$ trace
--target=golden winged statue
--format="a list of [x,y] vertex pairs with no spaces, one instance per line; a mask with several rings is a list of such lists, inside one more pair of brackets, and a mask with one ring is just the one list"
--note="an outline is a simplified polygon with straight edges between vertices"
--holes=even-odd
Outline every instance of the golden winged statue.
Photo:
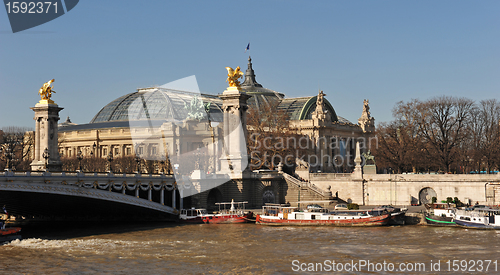
[[241,71],[239,66],[234,70],[230,67],[226,67],[228,74],[227,82],[229,83],[229,87],[240,87],[240,83],[238,79],[243,76],[243,72]]
[[52,93],[56,93],[55,92],[50,85],[56,80],[54,79],[51,80],[43,84],[44,85],[40,88],[39,93],[41,100],[45,100],[51,103],[54,101],[50,100]]

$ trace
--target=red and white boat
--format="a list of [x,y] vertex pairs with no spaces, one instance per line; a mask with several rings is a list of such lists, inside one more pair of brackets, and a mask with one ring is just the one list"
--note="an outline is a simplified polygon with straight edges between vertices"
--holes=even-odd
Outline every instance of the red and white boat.
[[21,230],[21,228],[19,227],[13,227],[3,228],[2,229],[3,225],[0,225],[0,243],[11,241],[11,240],[20,239],[21,237],[19,234]]
[[219,205],[219,211],[215,214],[202,217],[203,222],[212,224],[221,223],[239,223],[252,222],[254,221],[253,217],[253,213],[251,211],[247,212],[245,210],[245,205],[249,202],[236,202],[235,203],[233,199],[231,203],[216,203],[216,205]]
[[287,207],[282,205],[268,204],[263,207],[263,214],[257,215],[256,222],[257,224],[266,225],[303,225],[326,226],[379,226],[386,225],[391,218],[391,214],[386,212],[381,214],[379,211],[363,210],[337,210],[330,212],[326,209],[320,209],[323,211],[318,211],[300,210],[296,207]]

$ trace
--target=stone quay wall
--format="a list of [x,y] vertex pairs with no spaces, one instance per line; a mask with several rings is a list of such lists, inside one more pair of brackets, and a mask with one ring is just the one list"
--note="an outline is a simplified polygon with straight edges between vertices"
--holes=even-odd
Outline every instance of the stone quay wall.
[[[496,205],[500,205],[500,175],[492,174],[469,175],[459,174],[364,174],[361,179],[356,179],[350,174],[333,174],[323,173],[319,174],[310,174],[310,182],[326,191],[329,185],[333,194],[338,193],[339,197],[345,200],[362,205],[382,205],[386,204],[399,205],[406,205],[424,203],[426,193],[434,196],[434,191],[438,202],[445,200],[449,197],[453,198],[457,197],[461,202],[473,204],[477,202],[481,204]],[[428,200],[432,198],[427,195]]]

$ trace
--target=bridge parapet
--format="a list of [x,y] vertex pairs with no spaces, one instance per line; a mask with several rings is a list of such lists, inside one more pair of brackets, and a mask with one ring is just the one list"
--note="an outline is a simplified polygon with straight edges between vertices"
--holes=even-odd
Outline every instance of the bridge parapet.
[[128,182],[126,181],[151,182],[155,183],[157,182],[172,183],[176,182],[173,176],[161,174],[125,174],[103,173],[93,173],[71,172],[19,172],[7,170],[0,174],[0,181],[12,181],[16,180],[29,181],[50,180],[55,182],[60,181],[64,181],[68,183],[74,181],[78,182],[85,181],[105,181]]
[[[135,174],[93,173],[69,172],[16,172],[8,170],[0,174],[0,191],[13,191],[33,193],[32,192],[84,197],[129,204],[166,213],[177,214],[177,210],[175,210],[175,193],[176,185],[174,177],[165,175]],[[166,206],[164,192],[167,191],[172,191],[172,206]],[[159,192],[160,199],[153,202],[153,192]],[[139,196],[141,191],[145,191],[143,195]]]

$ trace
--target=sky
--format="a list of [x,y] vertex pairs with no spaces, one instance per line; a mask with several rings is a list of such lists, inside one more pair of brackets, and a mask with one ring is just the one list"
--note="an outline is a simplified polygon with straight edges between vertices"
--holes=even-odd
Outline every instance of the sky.
[[[38,90],[48,80],[55,78],[53,100],[64,109],[59,113],[63,122],[68,115],[75,124],[88,123],[100,109],[113,100],[141,88],[157,86],[195,74],[201,93],[220,94],[226,89],[227,66],[247,69],[247,58],[251,55],[257,81],[265,87],[283,93],[288,97],[315,96],[322,89],[338,115],[356,123],[362,112],[364,99],[370,100],[370,112],[377,123],[392,120],[392,110],[397,102],[418,98],[423,100],[442,95],[466,97],[476,101],[497,98],[500,90],[500,1],[295,1],[291,0],[243,1],[83,0],[68,13],[45,24],[13,34],[5,10],[0,10],[0,129],[7,126],[34,127],[32,107],[39,101]],[[250,41],[250,51],[244,51]]]

